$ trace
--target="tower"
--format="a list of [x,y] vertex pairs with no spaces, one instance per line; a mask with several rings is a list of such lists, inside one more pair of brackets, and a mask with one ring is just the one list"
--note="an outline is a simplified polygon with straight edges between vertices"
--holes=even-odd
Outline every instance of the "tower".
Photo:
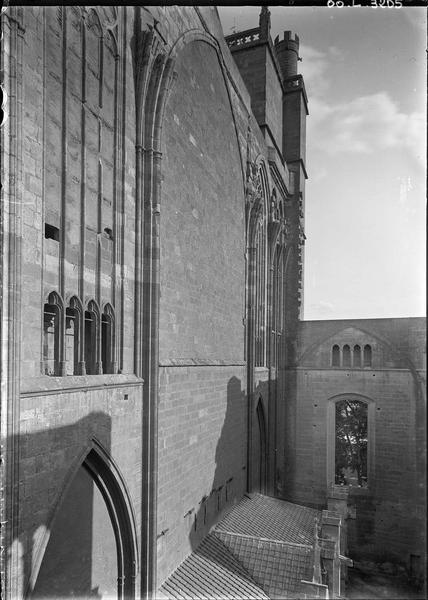
[[281,71],[283,91],[283,107],[282,152],[290,173],[290,179],[291,197],[287,212],[292,238],[291,242],[294,252],[291,276],[296,284],[291,287],[297,291],[296,299],[290,299],[287,309],[287,319],[289,323],[296,323],[299,317],[302,318],[303,292],[303,247],[305,238],[304,231],[305,184],[307,178],[306,165],[306,118],[308,114],[308,102],[303,77],[298,73],[299,49],[299,37],[290,31],[285,31],[282,41],[277,37],[274,44],[276,56]]

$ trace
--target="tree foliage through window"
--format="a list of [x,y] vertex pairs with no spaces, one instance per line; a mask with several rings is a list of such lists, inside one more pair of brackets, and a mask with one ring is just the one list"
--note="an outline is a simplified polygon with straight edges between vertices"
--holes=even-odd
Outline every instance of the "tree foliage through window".
[[356,400],[345,399],[336,404],[335,427],[336,438],[335,443],[335,483],[338,485],[352,485],[362,487],[367,487],[367,455],[368,445],[367,441],[368,427],[368,418],[367,405],[363,402]]

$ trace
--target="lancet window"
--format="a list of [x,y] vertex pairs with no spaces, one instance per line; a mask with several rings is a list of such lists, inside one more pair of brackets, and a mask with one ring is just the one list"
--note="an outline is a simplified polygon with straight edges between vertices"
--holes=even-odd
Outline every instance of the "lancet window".
[[266,366],[266,359],[267,303],[267,261],[268,257],[267,238],[267,223],[268,219],[266,203],[267,194],[266,191],[266,180],[261,169],[259,173],[261,198],[259,198],[258,215],[254,236],[255,262],[254,277],[255,275],[254,295],[254,321],[255,343],[255,366]]

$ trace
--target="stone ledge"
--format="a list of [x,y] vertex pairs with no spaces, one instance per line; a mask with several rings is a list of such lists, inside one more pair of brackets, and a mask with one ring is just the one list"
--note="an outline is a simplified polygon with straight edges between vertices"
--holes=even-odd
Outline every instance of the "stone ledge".
[[132,374],[112,374],[108,375],[95,375],[73,376],[57,377],[41,376],[21,381],[21,397],[27,397],[51,394],[71,393],[83,389],[89,391],[97,389],[138,386],[144,386],[144,380]]

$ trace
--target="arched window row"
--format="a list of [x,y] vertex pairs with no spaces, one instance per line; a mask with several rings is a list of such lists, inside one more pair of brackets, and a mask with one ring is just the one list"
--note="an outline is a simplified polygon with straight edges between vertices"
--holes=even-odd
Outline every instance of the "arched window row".
[[336,344],[332,346],[331,361],[332,367],[355,368],[366,368],[372,366],[372,349],[371,345],[367,344],[363,346],[356,344],[352,347],[349,343],[342,346]]
[[105,305],[102,311],[94,300],[90,300],[85,307],[77,296],[73,296],[66,305],[57,292],[51,292],[44,306],[43,323],[42,362],[42,370],[45,375],[54,376],[81,375],[111,374],[116,372],[117,368],[115,357],[115,316],[113,307],[109,304]]
[[284,335],[285,307],[285,263],[284,250],[287,240],[287,232],[285,211],[283,201],[279,198],[275,189],[270,190],[267,167],[263,164],[251,163],[249,169],[247,224],[248,241],[251,257],[248,263],[249,301],[252,333],[250,343],[254,348],[254,367],[265,367],[268,363],[273,366],[281,364],[285,350]]

